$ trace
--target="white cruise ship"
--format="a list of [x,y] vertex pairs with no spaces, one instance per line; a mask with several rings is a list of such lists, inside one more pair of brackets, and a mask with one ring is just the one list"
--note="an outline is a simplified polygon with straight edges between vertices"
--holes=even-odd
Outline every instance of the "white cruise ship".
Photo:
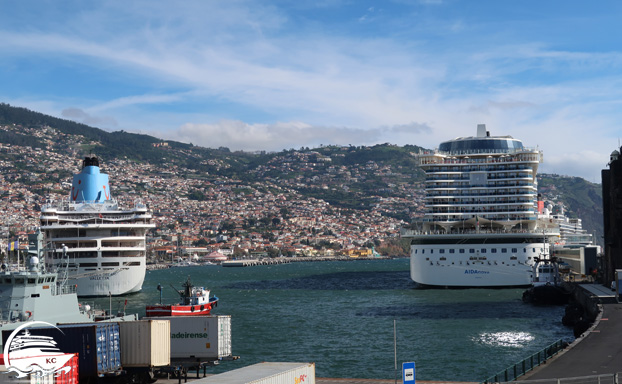
[[146,271],[146,232],[155,226],[152,222],[152,217],[145,204],[137,200],[131,209],[121,209],[111,195],[108,180],[108,175],[100,172],[98,159],[94,157],[86,157],[83,161],[81,172],[73,176],[72,190],[68,198],[58,202],[50,201],[41,209],[40,226],[45,238],[45,259],[48,270],[57,270],[61,276],[66,271],[68,283],[77,285],[77,295],[82,296],[97,296],[120,295],[141,290]]
[[413,224],[412,229],[402,229],[402,237],[411,239],[410,273],[412,280],[422,286],[451,287],[519,287],[531,285],[534,259],[549,256],[549,242],[559,238],[558,226],[539,224],[537,210],[537,169],[543,155],[539,150],[524,147],[521,141],[508,136],[491,136],[484,125],[477,125],[477,137],[463,137],[441,143],[438,149],[431,152],[418,155],[419,165],[426,175],[425,196],[425,214],[422,220]]
[[546,208],[542,209],[541,219],[545,221],[547,219],[559,227],[560,237],[559,241],[555,243],[555,248],[567,247],[574,248],[593,245],[593,235],[587,232],[587,230],[583,229],[582,220],[578,218],[570,218],[565,215],[563,206],[561,205],[555,207],[556,213],[554,213],[554,207],[551,203]]

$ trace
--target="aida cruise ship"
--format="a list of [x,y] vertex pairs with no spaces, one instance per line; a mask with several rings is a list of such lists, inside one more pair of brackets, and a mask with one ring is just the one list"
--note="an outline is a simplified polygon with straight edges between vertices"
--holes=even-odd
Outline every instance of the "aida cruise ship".
[[462,137],[441,143],[437,150],[417,155],[419,165],[425,173],[425,213],[422,220],[413,224],[411,228],[402,230],[402,236],[411,240],[410,274],[412,279],[421,286],[444,287],[526,287],[532,284],[532,266],[537,258],[546,257],[549,253],[549,244],[559,237],[559,231],[555,226],[541,225],[538,220],[537,182],[536,177],[538,166],[542,159],[542,153],[537,149],[524,147],[521,141],[508,136],[491,136],[484,124],[479,124],[476,137]]
[[152,216],[143,202],[136,201],[133,208],[123,210],[111,195],[109,185],[108,175],[100,172],[98,157],[87,157],[83,160],[81,172],[73,176],[72,190],[69,197],[60,201],[49,201],[42,209],[40,217],[40,226],[45,238],[45,259],[48,270],[57,271],[68,280],[68,284],[76,284],[78,296],[97,296],[120,295],[141,290],[146,271],[146,235],[148,230],[156,226],[152,222]]

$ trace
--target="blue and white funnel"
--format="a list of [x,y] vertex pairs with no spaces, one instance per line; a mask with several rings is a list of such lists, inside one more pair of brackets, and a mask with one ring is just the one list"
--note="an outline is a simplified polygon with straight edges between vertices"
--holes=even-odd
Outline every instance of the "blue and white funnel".
[[103,202],[111,199],[108,174],[100,173],[98,157],[92,157],[86,157],[83,161],[83,167],[80,173],[73,176],[73,180],[70,201],[73,202]]

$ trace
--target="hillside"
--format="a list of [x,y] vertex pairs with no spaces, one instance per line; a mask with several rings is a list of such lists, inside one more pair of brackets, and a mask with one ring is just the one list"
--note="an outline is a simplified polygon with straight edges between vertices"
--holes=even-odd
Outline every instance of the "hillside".
[[539,185],[539,191],[547,198],[545,199],[553,204],[561,204],[564,206],[566,215],[571,218],[579,218],[582,220],[583,228],[594,235],[594,239],[597,244],[604,246],[603,238],[602,237],[604,232],[603,213],[602,190],[601,184],[595,184],[578,177],[563,177],[555,175],[542,174],[538,175]]
[[[396,239],[401,226],[422,215],[422,172],[417,168],[414,155],[421,147],[384,144],[372,146],[326,146],[269,153],[233,152],[226,148],[211,149],[122,131],[110,132],[0,103],[0,176],[5,186],[11,186],[2,195],[14,201],[16,196],[27,201],[23,209],[8,225],[19,225],[20,219],[36,225],[36,209],[49,195],[62,196],[65,192],[63,185],[77,169],[78,163],[83,156],[93,153],[101,158],[104,172],[109,172],[121,198],[129,199],[138,196],[148,198],[161,221],[157,236],[164,238],[175,233],[187,233],[188,243],[210,243],[223,233],[253,244],[273,244],[290,235],[308,246],[344,248],[350,243],[381,246],[405,251],[405,246]],[[578,178],[565,178],[552,175],[539,175],[540,190],[545,200],[564,206],[568,216],[582,218],[585,227],[600,241],[602,233],[602,202],[600,186]]]

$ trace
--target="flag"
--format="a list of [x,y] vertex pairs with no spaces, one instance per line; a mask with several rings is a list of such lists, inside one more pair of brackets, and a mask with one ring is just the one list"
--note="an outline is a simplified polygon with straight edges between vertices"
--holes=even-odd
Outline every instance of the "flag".
[[8,251],[13,251],[19,249],[19,240],[13,242],[9,242],[8,247]]

